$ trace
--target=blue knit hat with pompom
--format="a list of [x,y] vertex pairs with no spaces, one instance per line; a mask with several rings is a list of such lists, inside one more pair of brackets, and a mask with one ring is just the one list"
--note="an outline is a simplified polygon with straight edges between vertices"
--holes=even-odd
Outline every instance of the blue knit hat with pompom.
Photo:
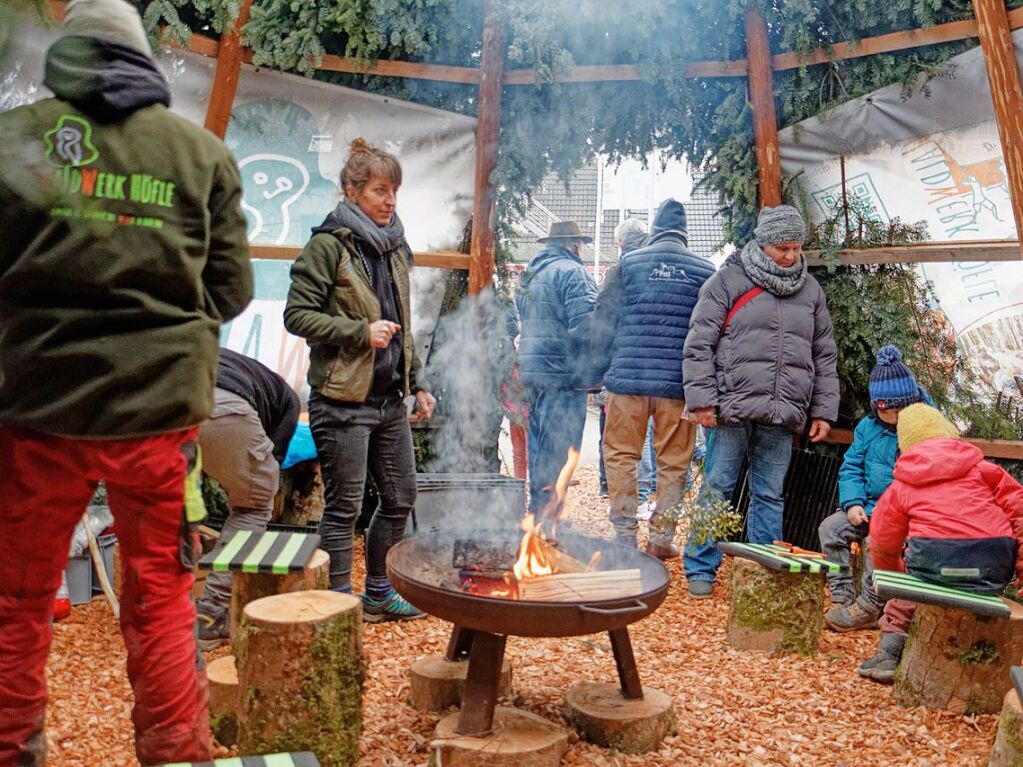
[[904,408],[920,401],[919,387],[913,374],[902,360],[902,353],[899,348],[893,345],[886,345],[877,352],[876,363],[869,377],[869,393],[872,407],[880,410]]

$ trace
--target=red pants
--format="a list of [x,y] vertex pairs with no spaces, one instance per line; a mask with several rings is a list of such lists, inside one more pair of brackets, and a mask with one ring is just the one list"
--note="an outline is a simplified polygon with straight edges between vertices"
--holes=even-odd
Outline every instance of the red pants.
[[0,427],[0,470],[4,475],[0,497],[0,767],[43,764],[42,732],[47,698],[44,671],[52,636],[50,621],[54,596],[60,584],[73,532],[99,480],[105,480],[121,554],[121,627],[128,653],[127,668],[135,699],[133,714],[137,757],[142,764],[209,760],[210,744],[205,672],[194,641],[195,612],[190,597],[194,576],[181,560],[185,479],[188,462],[183,452],[196,437],[196,429],[137,439],[113,440],[82,440],[63,438],[18,428]]
[[878,623],[880,631],[902,634],[908,634],[910,625],[917,606],[915,602],[896,598],[891,598],[885,604],[884,611]]
[[510,429],[510,433],[513,455],[513,473],[516,478],[525,480],[527,477],[528,456],[527,437],[527,433],[524,427],[511,424]]

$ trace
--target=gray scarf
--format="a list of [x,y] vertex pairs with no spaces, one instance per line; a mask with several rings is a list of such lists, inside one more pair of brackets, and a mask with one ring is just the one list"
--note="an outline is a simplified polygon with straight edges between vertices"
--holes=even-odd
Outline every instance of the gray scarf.
[[339,203],[328,219],[333,228],[344,227],[348,228],[360,239],[366,242],[380,255],[387,253],[405,243],[404,232],[404,227],[396,213],[392,217],[391,221],[385,227],[381,227],[371,220],[355,203],[345,199]]
[[740,262],[747,275],[754,284],[777,296],[788,296],[798,291],[804,284],[807,274],[805,259],[801,255],[798,262],[789,268],[780,266],[764,253],[758,243],[754,240],[747,243],[740,253]]

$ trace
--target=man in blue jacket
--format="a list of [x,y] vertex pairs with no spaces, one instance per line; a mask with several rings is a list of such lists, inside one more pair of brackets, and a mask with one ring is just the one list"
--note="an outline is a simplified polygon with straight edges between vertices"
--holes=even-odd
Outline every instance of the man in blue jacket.
[[560,510],[555,508],[554,487],[561,469],[566,463],[570,449],[580,450],[586,415],[586,390],[596,388],[590,351],[592,313],[597,292],[595,283],[582,264],[581,247],[593,239],[583,235],[575,222],[557,222],[552,225],[548,236],[537,240],[546,246],[533,258],[522,277],[516,300],[520,321],[519,364],[529,410],[528,461],[531,514],[556,516]]
[[602,371],[607,392],[604,451],[610,501],[610,517],[619,541],[635,547],[637,531],[637,462],[640,458],[649,419],[653,417],[658,479],[657,510],[651,520],[647,552],[663,559],[679,556],[672,542],[675,530],[674,510],[681,501],[695,442],[697,425],[684,418],[683,350],[691,315],[704,282],[716,271],[710,262],[689,251],[685,211],[682,203],[670,198],[661,204],[653,221],[648,245],[626,254],[610,274],[597,302],[594,318],[593,347],[598,371]]

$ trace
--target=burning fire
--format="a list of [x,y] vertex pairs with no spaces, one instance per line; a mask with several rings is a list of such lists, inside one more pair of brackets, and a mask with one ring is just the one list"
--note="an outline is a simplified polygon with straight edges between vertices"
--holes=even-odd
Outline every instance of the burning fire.
[[570,445],[568,449],[566,462],[560,471],[554,487],[554,494],[541,514],[541,522],[550,521],[552,527],[563,510],[568,488],[578,464],[580,457],[580,452]]
[[517,580],[553,574],[557,571],[557,564],[553,555],[553,547],[544,539],[542,526],[534,524],[534,515],[527,515],[522,524],[524,534],[518,550],[518,557],[513,566],[513,572]]

